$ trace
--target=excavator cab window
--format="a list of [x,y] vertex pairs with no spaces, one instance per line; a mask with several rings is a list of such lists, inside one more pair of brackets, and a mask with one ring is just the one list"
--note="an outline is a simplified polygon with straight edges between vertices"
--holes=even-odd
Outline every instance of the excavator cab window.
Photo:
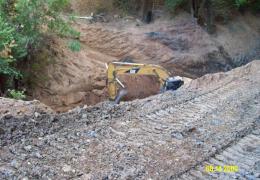
[[168,78],[165,82],[164,88],[166,91],[170,90],[174,90],[172,91],[176,90],[181,87],[184,83],[184,82],[181,78],[175,77],[172,77]]

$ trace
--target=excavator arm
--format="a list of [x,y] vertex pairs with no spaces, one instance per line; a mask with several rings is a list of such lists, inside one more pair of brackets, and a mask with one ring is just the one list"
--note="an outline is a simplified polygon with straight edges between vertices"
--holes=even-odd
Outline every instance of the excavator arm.
[[119,85],[123,88],[125,88],[121,81],[118,79],[118,75],[125,74],[147,75],[153,75],[157,77],[160,83],[161,87],[163,86],[165,82],[170,76],[170,75],[167,70],[159,66],[155,65],[138,64],[134,63],[133,63],[113,62],[108,64],[107,68],[108,68],[107,72],[108,80],[108,91],[110,100],[115,100],[118,94],[118,89],[119,91],[118,85]]

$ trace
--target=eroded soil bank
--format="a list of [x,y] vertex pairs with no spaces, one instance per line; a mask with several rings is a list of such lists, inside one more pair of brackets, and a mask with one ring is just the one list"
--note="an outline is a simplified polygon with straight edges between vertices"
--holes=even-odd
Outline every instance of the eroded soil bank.
[[[59,39],[53,40],[50,46],[55,53],[55,61],[46,67],[42,74],[46,75],[46,78],[37,82],[34,90],[32,93],[32,98],[38,99],[55,110],[63,112],[80,105],[93,105],[108,99],[106,88],[106,74],[105,63],[115,61],[129,59],[134,62],[153,64],[158,64],[164,67],[174,75],[185,76],[195,79],[209,73],[227,71],[235,67],[240,66],[260,56],[260,43],[259,36],[260,22],[258,18],[249,14],[237,17],[227,24],[223,25],[217,25],[217,33],[211,36],[207,33],[187,14],[183,13],[173,19],[161,18],[148,25],[144,25],[134,18],[129,17],[125,18],[115,18],[106,23],[90,23],[83,20],[77,21],[74,26],[82,33],[80,39],[82,46],[80,52],[75,53],[70,51],[67,47],[66,41]],[[140,98],[148,96],[152,94],[145,92],[157,92],[155,88],[150,85],[150,81],[144,81],[142,86],[147,88],[146,91],[140,90],[145,95],[135,95]]]

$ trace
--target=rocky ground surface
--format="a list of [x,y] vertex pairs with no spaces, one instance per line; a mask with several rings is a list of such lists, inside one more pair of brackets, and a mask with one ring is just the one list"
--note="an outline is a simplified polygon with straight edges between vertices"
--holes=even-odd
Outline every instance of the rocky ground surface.
[[[256,132],[252,138],[252,133],[259,129],[260,105],[260,61],[255,61],[245,66],[226,73],[208,75],[196,80],[174,92],[169,92],[145,99],[115,105],[109,102],[104,102],[92,107],[78,108],[63,114],[50,114],[28,115],[20,118],[13,116],[1,116],[0,123],[1,130],[0,135],[0,179],[128,179],[156,179],[195,178],[188,175],[206,161],[217,163],[209,158],[227,151],[229,147],[234,145],[236,153],[246,154],[247,151],[253,153],[258,158],[242,164],[237,155],[232,156],[234,161],[222,159],[224,163],[235,162],[241,169],[245,169],[246,173],[241,173],[234,176],[229,175],[228,178],[245,177],[249,175],[254,178],[258,176],[256,168],[259,168],[259,137]],[[237,140],[240,147],[248,149],[238,151],[236,146]],[[206,177],[218,177],[217,173]],[[241,145],[240,140],[248,135],[250,138],[243,139]],[[254,138],[256,144],[252,144]]]
[[[190,170],[179,176],[179,179],[228,179],[245,179],[252,180],[260,178],[260,157],[259,155],[260,151],[259,146],[260,148],[260,132],[259,128],[251,134],[247,135],[223,151],[213,157],[210,157],[209,160],[202,163],[194,168],[191,168]],[[229,166],[236,166],[236,171],[235,169],[231,170]],[[215,168],[210,170],[205,168],[211,167]]]
[[9,99],[0,97],[0,117],[2,118],[4,117],[8,119],[8,118],[17,117],[24,117],[25,115],[29,116],[36,115],[36,116],[42,114],[49,114],[54,113],[52,109],[51,111],[51,108],[43,104],[39,101],[38,100],[30,101],[26,101]]

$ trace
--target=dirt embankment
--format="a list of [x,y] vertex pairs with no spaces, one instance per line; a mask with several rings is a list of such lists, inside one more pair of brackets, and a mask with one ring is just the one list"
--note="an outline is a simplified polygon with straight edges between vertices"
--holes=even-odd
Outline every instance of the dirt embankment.
[[[65,111],[79,105],[91,105],[107,99],[106,86],[106,71],[104,63],[122,59],[129,57],[133,62],[143,63],[158,64],[166,68],[174,75],[196,78],[206,74],[229,70],[235,67],[246,63],[254,58],[260,56],[259,33],[260,26],[258,18],[251,15],[247,15],[235,18],[229,24],[217,26],[217,34],[211,36],[204,31],[188,14],[182,14],[172,19],[160,19],[149,25],[144,25],[133,18],[117,18],[107,23],[95,23],[91,24],[85,21],[79,21],[74,25],[81,33],[80,40],[82,44],[82,50],[78,53],[73,53],[66,47],[66,43],[62,40],[57,40],[50,46],[55,49],[57,54],[56,63],[47,67],[46,74],[48,77],[44,84],[41,81],[36,87],[33,97],[40,100],[58,111]],[[152,87],[148,81],[146,88]],[[152,88],[150,92],[155,92]]]
[[[192,168],[203,163],[216,154],[223,151],[227,153],[225,149],[245,136],[259,129],[260,103],[260,61],[255,61],[247,65],[229,72],[204,76],[194,81],[187,87],[183,87],[174,92],[169,92],[142,100],[137,100],[119,105],[114,105],[108,102],[104,102],[92,107],[75,109],[68,113],[53,115],[46,114],[21,118],[0,118],[0,127],[4,129],[0,134],[0,179],[37,179],[41,178],[48,179],[147,179],[151,178],[160,179],[173,179],[183,174],[185,180],[185,172],[192,173]],[[239,176],[246,178],[250,175],[251,179],[257,178],[259,170],[257,159],[251,159],[242,160],[232,159],[234,164],[239,166],[239,172],[234,174],[207,174],[208,179],[216,178],[221,179],[224,175],[228,179]],[[232,155],[224,153],[224,157],[236,158],[238,153],[243,152],[243,157],[253,157],[244,153],[255,153],[254,157],[259,158],[258,146],[259,142],[259,137],[249,136],[252,137],[243,139],[244,147],[234,147],[239,150]],[[217,161],[225,165],[228,158],[222,158]]]
[[39,79],[33,91],[33,97],[48,105],[52,108],[57,111],[66,111],[70,109],[79,105],[92,105],[98,102],[104,101],[106,98],[106,85],[105,62],[114,60],[111,57],[91,49],[82,44],[80,52],[73,52],[68,49],[66,41],[59,39],[55,39],[50,45],[56,55],[55,57],[55,61],[46,67],[42,73],[46,75],[44,80]]

